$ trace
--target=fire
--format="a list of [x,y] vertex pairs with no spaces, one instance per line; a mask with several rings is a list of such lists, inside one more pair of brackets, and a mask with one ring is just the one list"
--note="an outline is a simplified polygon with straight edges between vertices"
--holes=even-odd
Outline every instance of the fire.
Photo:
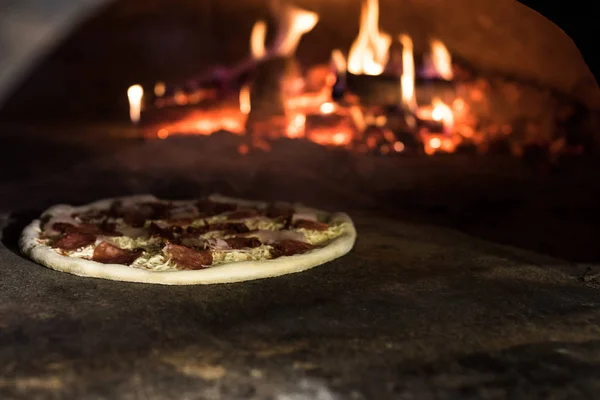
[[321,113],[326,114],[330,114],[334,112],[335,110],[335,105],[331,102],[326,102],[321,104],[320,109]]
[[250,86],[248,85],[244,85],[240,90],[239,96],[239,100],[240,110],[242,114],[247,115],[250,113],[251,109]]
[[430,42],[431,50],[431,55],[434,69],[438,73],[440,77],[446,80],[452,80],[453,76],[451,56],[447,48],[441,41],[433,38]]
[[138,84],[132,86],[127,90],[127,94],[129,102],[130,112],[130,118],[133,123],[138,123],[140,119],[141,115],[141,103],[144,93],[142,86]]
[[400,35],[399,39],[403,47],[402,54],[402,64],[403,66],[401,78],[401,97],[404,105],[409,110],[414,112],[416,108],[416,101],[414,83],[415,85],[415,71],[413,51],[413,42],[409,35],[404,34]]
[[166,90],[166,86],[164,82],[160,82],[160,81],[156,83],[154,87],[154,93],[156,97],[161,97],[165,94]]
[[369,75],[378,75],[382,74],[388,61],[389,56],[388,52],[392,41],[391,37],[387,34],[380,32],[378,27],[379,17],[379,7],[378,0],[367,0],[362,6],[359,32],[357,37],[350,49],[348,61],[348,71],[356,75],[362,74]]
[[251,54],[253,59],[258,60],[264,58],[266,54],[265,43],[267,27],[264,21],[260,20],[255,23],[251,32],[250,46],[251,50]]
[[433,109],[431,113],[431,116],[434,121],[443,122],[445,131],[450,133],[454,125],[454,114],[451,108],[438,98],[433,98],[432,103]]
[[317,13],[309,11],[287,4],[282,5],[280,0],[271,0],[271,10],[276,14],[279,26],[278,25],[277,35],[274,41],[273,50],[274,54],[286,57],[294,54],[301,38],[305,34],[311,31],[316,25],[320,18]]

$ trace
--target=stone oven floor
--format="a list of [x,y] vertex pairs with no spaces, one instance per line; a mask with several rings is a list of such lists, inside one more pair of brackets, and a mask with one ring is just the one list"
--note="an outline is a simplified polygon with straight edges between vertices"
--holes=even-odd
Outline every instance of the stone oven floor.
[[[91,145],[92,131],[80,142],[70,140],[73,151],[68,159],[32,139],[30,146],[42,146],[32,161],[4,146],[14,176],[2,168],[5,178],[0,188],[2,238],[0,256],[0,398],[279,399],[493,398],[592,397],[600,390],[600,284],[589,276],[598,260],[593,234],[597,219],[593,212],[598,196],[594,168],[571,166],[570,175],[560,171],[543,177],[506,159],[436,158],[428,161],[365,159],[282,141],[273,152],[244,158],[235,155],[235,139],[225,135],[209,138],[188,138],[146,143],[103,140]],[[344,258],[303,273],[254,282],[212,286],[154,286],[81,278],[48,270],[24,259],[16,252],[16,240],[23,225],[48,205],[57,202],[82,202],[101,197],[149,190],[163,196],[187,197],[215,191],[252,197],[298,199],[322,207],[349,210],[360,233],[355,249]],[[14,136],[16,144],[27,136]]]

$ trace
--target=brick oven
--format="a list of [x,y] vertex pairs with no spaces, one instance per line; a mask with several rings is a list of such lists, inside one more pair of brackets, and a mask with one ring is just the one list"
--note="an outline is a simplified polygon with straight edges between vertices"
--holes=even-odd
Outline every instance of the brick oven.
[[[73,2],[58,0],[35,11],[14,5],[4,24],[23,38],[14,46],[0,28],[0,49],[11,55],[0,63],[0,126],[0,224],[2,231],[0,331],[1,397],[80,398],[243,398],[304,399],[500,396],[589,395],[599,383],[597,229],[600,90],[576,45],[557,25],[517,1],[433,0],[132,0]],[[59,276],[18,256],[15,243],[22,227],[45,207],[57,203],[83,203],[105,197],[143,193],[176,199],[203,196],[214,192],[253,199],[299,201],[326,209],[348,211],[357,222],[359,240],[352,254],[313,272],[243,284],[200,287],[156,287]]]

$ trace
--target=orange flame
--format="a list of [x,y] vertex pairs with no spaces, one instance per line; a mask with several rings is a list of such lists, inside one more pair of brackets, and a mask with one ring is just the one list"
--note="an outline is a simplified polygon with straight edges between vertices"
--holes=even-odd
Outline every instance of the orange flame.
[[378,27],[379,17],[379,7],[378,0],[367,0],[362,6],[359,32],[357,37],[351,47],[348,60],[348,71],[354,74],[379,75],[384,71],[389,56],[388,51],[391,44],[391,37],[387,34],[380,32]]
[[279,25],[276,38],[275,37],[273,48],[273,53],[282,56],[290,56],[294,54],[301,38],[305,34],[311,31],[319,21],[319,17],[317,13],[309,11],[287,4],[281,5],[280,0],[271,0],[271,9],[277,17]]
[[441,41],[433,38],[430,42],[431,50],[431,55],[434,69],[440,77],[446,80],[452,80],[453,78],[452,63],[451,56],[447,48]]
[[141,103],[144,93],[144,91],[141,85],[136,84],[128,88],[127,93],[128,98],[129,102],[130,112],[130,118],[133,123],[138,123],[140,119],[141,115]]
[[403,104],[410,110],[414,112],[416,108],[415,85],[415,68],[413,52],[413,42],[409,35],[403,34],[398,37],[403,47],[402,54],[402,64],[403,66],[401,78],[401,91]]
[[244,85],[240,90],[239,96],[239,100],[240,110],[242,114],[247,115],[249,114],[251,110],[251,106],[250,87],[249,85]]
[[441,100],[438,98],[434,98],[432,101],[433,109],[431,113],[431,116],[434,121],[443,122],[444,128],[446,132],[451,132],[454,125],[454,115],[452,109]]
[[256,22],[253,27],[251,34],[250,45],[252,58],[256,60],[262,59],[266,54],[265,45],[266,33],[267,27],[265,22],[261,20]]
[[331,60],[336,72],[342,75],[344,75],[346,71],[347,67],[346,59],[342,53],[339,49],[334,49],[331,54]]

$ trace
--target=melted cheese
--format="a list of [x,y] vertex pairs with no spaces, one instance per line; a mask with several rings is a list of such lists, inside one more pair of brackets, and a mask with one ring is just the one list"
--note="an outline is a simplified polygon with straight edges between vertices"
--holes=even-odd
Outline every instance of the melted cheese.
[[240,250],[212,251],[213,261],[213,265],[243,261],[255,261],[269,259],[271,258],[271,252],[272,247],[267,245],[263,245],[255,248]]
[[146,250],[152,249],[160,245],[162,242],[161,238],[157,237],[134,237],[118,236],[108,238],[108,241],[112,242],[117,246],[123,249],[131,250],[134,249],[142,248]]
[[295,230],[303,233],[310,244],[317,245],[323,245],[335,238],[343,233],[344,228],[344,224],[337,225],[333,225],[329,226],[327,230],[323,231],[309,230],[302,228]]

